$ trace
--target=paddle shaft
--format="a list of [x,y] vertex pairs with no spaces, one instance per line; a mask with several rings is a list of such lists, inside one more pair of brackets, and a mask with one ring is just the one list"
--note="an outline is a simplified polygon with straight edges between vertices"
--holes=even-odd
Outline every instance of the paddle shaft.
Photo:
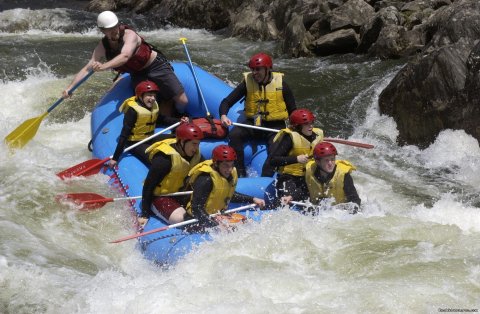
[[[62,179],[69,177],[85,175],[85,176],[92,175],[99,171],[102,165],[113,157],[113,155],[108,157],[101,160],[95,159],[91,159],[83,162],[60,172],[56,175]],[[178,122],[158,132],[145,139],[130,146],[123,151],[126,152],[151,139],[173,128],[174,128],[180,124],[180,122]]]
[[[374,145],[357,142],[350,141],[341,139],[329,138],[324,138],[324,141],[332,142],[358,147],[365,148],[369,149],[374,148]],[[234,122],[231,123],[236,126],[250,128],[265,131],[274,132],[278,133],[279,131],[280,130],[269,128],[256,126]]]
[[[127,152],[140,145],[154,138],[159,135],[164,133],[178,126],[182,122],[178,122],[174,124],[142,140],[130,146],[123,151],[126,152]],[[109,157],[110,159],[114,156],[113,155]]]
[[273,132],[278,133],[279,131],[280,130],[269,128],[263,127],[246,124],[234,122],[232,122],[232,125],[242,127],[254,129],[265,131]]
[[[68,91],[69,96],[70,95],[83,83],[95,72],[92,70],[89,71],[89,72]],[[63,101],[65,99],[62,97],[58,99],[47,111],[49,113]]]
[[[61,97],[45,112],[41,115],[37,117],[29,119],[25,121],[9,134],[5,138],[6,143],[8,144],[10,148],[20,148],[27,144],[36,134],[41,123],[46,116],[65,99]],[[72,89],[72,91],[79,87],[79,86],[93,74],[93,71],[90,71],[84,78],[77,83],[75,85]]]
[[[193,219],[189,220],[174,224],[159,228],[155,229],[145,232],[132,235],[119,239],[109,242],[112,243],[118,243],[126,241],[132,239],[140,237],[159,232],[174,228],[175,228],[198,222],[198,220],[196,219]],[[228,210],[225,211],[221,213],[218,213],[210,215],[210,217],[214,217],[221,214],[226,214],[236,212],[257,206],[256,204],[251,204],[247,205]]]
[[211,115],[208,109],[204,96],[197,77],[195,69],[191,60],[191,59],[186,43],[187,38],[180,38],[180,40],[184,46],[184,50],[189,62],[190,68],[191,68],[195,83],[197,87],[203,105],[206,111],[207,115],[207,116],[211,116]]
[[[125,197],[117,198],[105,198],[101,199],[85,200],[81,202],[85,204],[93,203],[106,202],[104,203],[111,202],[125,200],[141,199],[142,198],[141,194],[140,196]],[[158,195],[162,197],[171,196],[176,196],[187,195],[192,194],[192,191],[183,191],[181,192],[177,192],[166,194]]]
[[310,203],[306,203],[294,201],[290,201],[289,203],[296,205],[307,207],[310,206],[315,206],[315,205]]
[[[165,132],[170,130],[178,126],[182,122],[178,122],[174,124],[150,136],[130,146],[123,151],[123,153],[127,152],[144,143],[156,137],[161,134],[165,133]],[[109,156],[109,157],[102,160],[102,163],[99,162],[99,164],[103,164],[104,163],[114,157],[112,156],[114,155]],[[94,168],[94,166],[91,167]]]

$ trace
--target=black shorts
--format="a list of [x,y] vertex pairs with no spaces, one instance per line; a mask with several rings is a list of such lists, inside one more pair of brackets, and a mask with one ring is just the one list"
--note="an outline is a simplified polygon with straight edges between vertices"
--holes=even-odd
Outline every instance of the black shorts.
[[178,95],[184,92],[184,88],[181,83],[176,76],[170,63],[164,58],[162,58],[159,53],[157,57],[149,67],[139,72],[131,74],[133,89],[140,82],[148,79],[156,83],[160,90],[158,94],[158,101],[169,100]]

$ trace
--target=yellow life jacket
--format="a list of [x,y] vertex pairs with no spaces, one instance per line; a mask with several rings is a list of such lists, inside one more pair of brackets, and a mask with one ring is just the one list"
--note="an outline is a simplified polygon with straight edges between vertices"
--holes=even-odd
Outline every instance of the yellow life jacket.
[[155,143],[148,147],[145,152],[148,154],[150,161],[152,160],[154,155],[161,152],[167,155],[171,156],[172,166],[170,171],[157,186],[154,191],[154,195],[158,196],[164,194],[178,192],[183,185],[186,177],[188,173],[193,167],[199,163],[201,156],[199,150],[193,157],[190,162],[183,158],[171,145],[176,143],[176,139],[172,138],[171,139],[167,139]]
[[314,173],[317,167],[316,161],[309,161],[306,165],[306,173],[305,177],[310,196],[310,200],[315,204],[319,203],[321,199],[335,197],[335,204],[346,203],[346,198],[344,190],[344,178],[346,174],[356,170],[356,167],[346,160],[336,160],[336,167],[335,172],[331,180],[324,184],[320,182],[314,177]]
[[[288,156],[296,156],[304,154],[311,156],[313,155],[313,150],[316,144],[323,141],[324,135],[322,130],[318,128],[313,128],[313,131],[317,136],[313,142],[309,142],[306,138],[299,133],[288,128],[279,131],[275,137],[273,141],[275,142],[280,141],[283,136],[287,134],[291,137],[293,145],[291,150],[289,151]],[[299,163],[295,163],[280,167],[278,171],[280,175],[281,174],[288,174],[296,176],[301,176],[305,175],[305,164]]]
[[262,113],[262,120],[271,121],[286,120],[288,117],[288,111],[283,96],[283,92],[282,81],[283,73],[276,72],[272,72],[272,79],[270,83],[265,86],[259,84],[254,80],[251,72],[246,72],[244,75],[244,79],[246,83],[247,93],[245,103],[245,113],[248,118],[253,118],[253,116],[260,112]]
[[[193,185],[198,176],[202,173],[209,173],[213,182],[213,187],[211,192],[207,199],[205,206],[206,212],[210,215],[219,212],[227,207],[234,193],[238,178],[236,168],[233,169],[232,174],[232,179],[229,181],[216,170],[212,168],[213,160],[207,160],[193,167],[189,173],[189,180],[188,178],[189,185]],[[192,197],[187,205],[186,212],[193,217],[191,203]]]
[[130,108],[134,109],[137,114],[137,119],[133,128],[131,134],[128,138],[129,141],[140,141],[146,138],[154,133],[156,121],[159,113],[159,107],[156,101],[151,110],[148,109],[138,104],[135,95],[125,100],[121,106],[120,105],[119,111],[124,113]]

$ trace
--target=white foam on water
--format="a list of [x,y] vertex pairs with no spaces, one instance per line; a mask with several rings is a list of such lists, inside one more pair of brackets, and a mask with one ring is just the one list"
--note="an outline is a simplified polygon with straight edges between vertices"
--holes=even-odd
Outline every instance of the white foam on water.
[[[4,143],[0,144],[0,271],[1,290],[0,307],[8,312],[83,313],[216,313],[234,312],[255,313],[292,313],[373,312],[384,313],[435,312],[441,307],[478,307],[479,270],[478,259],[480,252],[478,207],[470,200],[478,191],[478,143],[462,131],[443,131],[431,146],[424,150],[411,146],[400,147],[396,143],[398,132],[393,119],[379,114],[377,101],[379,94],[392,78],[397,68],[355,98],[351,107],[360,110],[353,134],[347,139],[376,145],[372,150],[337,145],[341,157],[351,161],[359,168],[352,175],[362,201],[362,212],[354,216],[342,211],[324,211],[314,218],[284,209],[269,214],[260,222],[240,226],[236,232],[215,237],[213,242],[204,243],[171,268],[161,269],[145,260],[133,241],[113,245],[109,241],[135,232],[126,204],[117,201],[92,212],[82,212],[53,200],[57,194],[93,191],[106,196],[119,196],[106,185],[107,178],[101,175],[64,181],[58,179],[55,173],[92,157],[86,149],[90,134],[88,110],[74,122],[69,119],[45,119],[31,143],[11,154]],[[57,78],[47,65],[29,71],[24,81],[8,80],[0,83],[5,105],[0,107],[0,136],[4,137],[26,119],[42,114],[58,97],[71,78]],[[172,29],[144,33],[156,41],[177,41],[179,37],[187,37],[201,55],[215,45],[220,49],[211,55],[222,62],[217,69],[230,66],[238,70],[245,55],[264,46],[232,39],[221,39],[202,30]],[[349,68],[322,60],[313,74],[317,75],[325,65],[332,71]],[[278,59],[294,68],[304,61]]]

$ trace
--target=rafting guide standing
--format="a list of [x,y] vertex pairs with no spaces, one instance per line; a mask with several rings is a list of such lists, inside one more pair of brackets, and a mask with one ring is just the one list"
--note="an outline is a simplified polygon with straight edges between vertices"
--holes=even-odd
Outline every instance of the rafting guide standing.
[[[130,73],[133,87],[137,86],[139,82],[146,80],[150,80],[157,84],[160,90],[158,95],[160,101],[164,101],[173,100],[177,107],[184,109],[188,102],[188,99],[185,93],[182,85],[174,73],[172,68],[165,56],[158,50],[146,41],[129,26],[120,24],[116,14],[110,11],[104,11],[98,15],[97,21],[97,25],[104,36],[94,50],[91,58],[88,62],[75,76],[73,80],[63,92],[63,97],[68,99],[70,89],[80,81],[93,69],[94,72],[109,70],[114,70],[120,73]],[[107,62],[102,62],[105,58]]]

